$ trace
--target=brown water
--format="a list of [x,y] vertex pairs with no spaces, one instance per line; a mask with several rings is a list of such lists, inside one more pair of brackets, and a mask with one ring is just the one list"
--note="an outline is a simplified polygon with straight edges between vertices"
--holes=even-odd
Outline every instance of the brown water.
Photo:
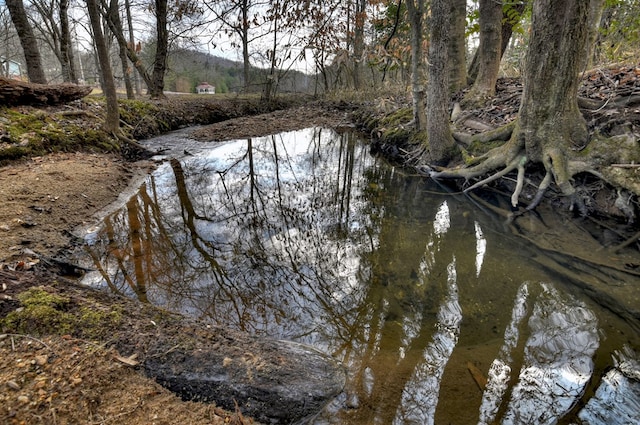
[[[637,372],[638,323],[599,306],[577,286],[539,266],[545,254],[508,232],[503,219],[457,195],[442,193],[432,181],[408,175],[369,155],[367,146],[353,134],[338,134],[329,130],[311,129],[267,137],[226,143],[183,159],[168,162],[153,173],[124,207],[105,218],[102,226],[86,238],[98,272],[88,276],[85,282],[208,321],[256,334],[311,344],[341,359],[350,371],[346,390],[315,419],[314,424],[449,424],[504,423],[524,424],[575,423],[632,423],[640,414],[640,384],[627,378]],[[630,298],[639,297],[639,282],[611,282],[626,287]],[[619,362],[626,374],[610,375],[615,362]],[[154,143],[172,143],[167,137]],[[610,401],[619,407],[601,407]]]

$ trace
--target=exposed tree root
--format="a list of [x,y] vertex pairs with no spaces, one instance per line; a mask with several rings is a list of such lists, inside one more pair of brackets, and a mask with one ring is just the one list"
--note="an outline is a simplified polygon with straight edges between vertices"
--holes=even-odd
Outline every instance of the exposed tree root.
[[511,136],[516,126],[517,120],[515,120],[501,127],[488,131],[474,135],[462,132],[453,132],[454,139],[463,145],[468,146],[475,142],[483,143],[487,143],[495,141],[507,141]]

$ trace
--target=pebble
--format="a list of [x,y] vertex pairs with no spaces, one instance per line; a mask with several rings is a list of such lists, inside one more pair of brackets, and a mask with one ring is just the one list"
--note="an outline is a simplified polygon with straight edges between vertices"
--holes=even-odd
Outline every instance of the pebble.
[[6,385],[11,389],[17,391],[21,388],[19,384],[12,380],[8,381],[7,380]]

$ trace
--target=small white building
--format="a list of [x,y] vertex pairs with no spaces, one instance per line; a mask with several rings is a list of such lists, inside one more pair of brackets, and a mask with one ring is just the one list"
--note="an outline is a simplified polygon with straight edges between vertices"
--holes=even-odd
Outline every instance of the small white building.
[[20,63],[6,58],[0,55],[0,75],[12,79],[18,79],[18,80],[22,79],[22,71]]
[[199,94],[215,94],[215,86],[211,85],[207,82],[201,82],[200,84],[196,86],[196,93]]

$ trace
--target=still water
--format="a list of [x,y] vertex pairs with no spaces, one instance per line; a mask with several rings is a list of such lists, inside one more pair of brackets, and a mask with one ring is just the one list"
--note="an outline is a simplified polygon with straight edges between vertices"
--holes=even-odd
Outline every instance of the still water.
[[170,160],[156,170],[122,208],[105,218],[100,228],[86,237],[97,272],[87,276],[85,282],[218,324],[260,335],[310,344],[342,360],[349,370],[346,390],[312,422],[316,424],[469,424],[634,423],[640,415],[640,392],[637,353],[640,348],[637,323],[628,323],[600,306],[563,278],[546,272],[532,258],[543,255],[507,231],[502,219],[478,207],[462,196],[444,193],[430,180],[406,174],[369,154],[367,145],[354,134],[315,128],[222,144],[179,160]]

